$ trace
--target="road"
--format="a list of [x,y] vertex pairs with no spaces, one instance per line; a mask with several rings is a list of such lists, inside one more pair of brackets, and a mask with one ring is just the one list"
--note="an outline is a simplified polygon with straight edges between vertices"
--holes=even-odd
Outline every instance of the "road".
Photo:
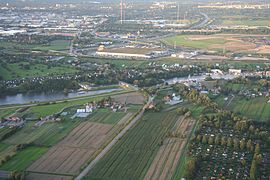
[[204,27],[206,23],[207,24],[209,20],[209,19],[208,15],[204,13],[199,13],[205,18],[200,22],[198,23],[200,24],[196,24],[189,29],[198,29],[203,27],[203,25]]
[[122,130],[107,146],[102,150],[100,154],[98,154],[95,158],[75,179],[76,180],[80,180],[89,173],[94,166],[103,158],[106,154],[119,140],[120,139],[126,134],[128,130],[134,126],[138,121],[140,119],[141,119],[145,111],[145,110],[153,100],[155,98],[153,97],[149,97],[147,104],[146,104],[138,115]]
[[230,94],[228,101],[226,102],[228,102],[225,106],[225,107],[229,107],[233,100],[234,100],[235,96],[232,94],[231,96]]
[[0,170],[0,179],[9,179],[10,177],[10,172],[6,171],[4,171]]

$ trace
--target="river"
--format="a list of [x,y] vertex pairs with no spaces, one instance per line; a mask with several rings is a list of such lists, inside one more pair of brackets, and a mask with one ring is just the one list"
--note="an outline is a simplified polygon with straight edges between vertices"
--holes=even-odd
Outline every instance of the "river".
[[52,101],[62,100],[79,97],[85,96],[96,95],[124,90],[120,88],[114,88],[112,89],[97,90],[95,91],[71,92],[67,94],[66,94],[62,92],[39,93],[31,93],[23,94],[11,95],[3,97],[0,97],[0,105],[22,104],[23,104],[39,102],[43,102]]

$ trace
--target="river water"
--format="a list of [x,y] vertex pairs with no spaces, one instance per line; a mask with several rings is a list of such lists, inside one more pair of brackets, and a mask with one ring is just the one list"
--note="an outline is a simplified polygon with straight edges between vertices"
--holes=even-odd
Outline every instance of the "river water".
[[[120,88],[116,88],[112,89],[108,89],[102,90],[90,91],[82,93],[76,92],[71,92],[67,94],[65,94],[62,92],[41,93],[38,93],[20,94],[2,97],[0,97],[0,105],[21,104],[31,103],[52,101],[63,100],[71,98],[81,97],[83,96],[96,95],[100,94],[113,92],[123,90]],[[190,81],[194,81],[199,82],[204,81],[204,79],[208,76],[206,75],[198,75],[200,76],[195,76],[176,78],[171,79],[164,81],[169,84],[184,83],[182,82]],[[238,76],[232,75],[227,74],[225,75],[221,75],[211,74],[210,76],[214,79],[233,79],[237,77]]]
[[96,95],[124,90],[120,88],[115,88],[113,89],[108,89],[92,91],[82,92],[71,92],[67,94],[60,92],[40,93],[35,93],[21,94],[13,95],[2,97],[0,97],[0,105],[20,104],[32,103],[37,102],[44,102],[51,101],[64,100],[66,99],[79,97],[92,95]]

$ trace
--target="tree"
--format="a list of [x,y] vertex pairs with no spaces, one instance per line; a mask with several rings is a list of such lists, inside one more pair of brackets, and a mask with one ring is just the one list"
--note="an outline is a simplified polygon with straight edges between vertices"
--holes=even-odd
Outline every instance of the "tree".
[[215,145],[219,145],[220,143],[220,138],[218,134],[215,138]]
[[246,165],[246,161],[247,160],[243,159],[240,161],[243,167],[244,166]]
[[232,147],[232,138],[229,137],[227,140],[227,145],[228,147]]
[[261,164],[262,160],[262,155],[260,154],[255,154],[255,158],[254,156],[256,163],[257,164]]
[[187,163],[186,168],[187,166],[187,170],[185,171],[185,175],[186,179],[193,179],[195,173],[198,165],[197,159],[193,158],[194,159],[190,159]]
[[257,169],[256,165],[256,161],[254,160],[253,160],[251,165],[250,172],[250,180],[255,180],[256,178],[256,167]]
[[197,135],[196,140],[197,142],[201,142],[202,137],[200,136],[202,135]]
[[236,137],[233,141],[233,145],[235,150],[237,150],[239,147],[239,141]]
[[207,142],[207,137],[208,136],[204,135],[203,134],[202,143],[206,144]]
[[223,145],[223,146],[227,144],[226,137],[223,136],[221,140],[221,145]]
[[254,149],[254,147],[252,141],[249,139],[246,145],[248,150],[252,152]]
[[208,139],[208,144],[212,145],[214,143],[214,139],[211,135]]
[[255,154],[260,154],[260,147],[259,143],[257,143],[255,149]]
[[258,84],[263,87],[268,87],[269,86],[269,82],[267,80],[263,79],[262,79],[260,80],[259,80]]
[[254,133],[255,129],[253,125],[250,125],[249,127],[249,131],[250,133]]
[[176,111],[179,115],[183,115],[187,113],[188,111],[188,109],[184,107],[180,107],[176,109]]
[[243,138],[240,142],[240,149],[243,150],[244,150],[244,149],[246,145],[246,143],[244,139]]

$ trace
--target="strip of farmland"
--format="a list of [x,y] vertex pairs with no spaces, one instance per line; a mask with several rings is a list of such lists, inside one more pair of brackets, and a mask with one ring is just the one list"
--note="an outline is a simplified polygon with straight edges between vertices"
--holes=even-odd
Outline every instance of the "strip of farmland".
[[170,134],[168,138],[166,138],[163,144],[160,148],[145,177],[143,178],[146,180],[158,180],[156,179],[163,180],[172,179],[172,177],[175,171],[186,143],[187,143],[187,135],[190,134],[194,125],[195,121],[188,118],[188,119],[184,117],[181,117],[176,123],[171,134]]
[[94,154],[110,137],[109,135],[116,129],[111,125],[102,124],[90,122],[83,122],[78,126],[65,138],[55,146],[53,147],[45,154],[28,168],[27,171],[34,172],[48,173],[65,174],[71,174],[71,175],[79,173],[80,169]]
[[[175,112],[172,111],[167,113],[146,113],[136,126],[129,131],[112,149],[104,158],[100,160],[97,164],[91,171],[85,179],[143,179],[150,174],[156,177],[159,178],[158,174],[162,175],[163,179],[166,179],[172,176],[174,171],[171,168],[175,169],[179,160],[174,160],[174,158],[180,158],[181,150],[186,143],[185,134],[191,131],[195,121],[179,119],[179,118]],[[155,161],[160,158],[164,159],[158,168],[151,173],[150,172],[155,166]],[[169,134],[177,134],[177,137],[170,138]],[[164,150],[168,153],[165,155],[160,153]]]

